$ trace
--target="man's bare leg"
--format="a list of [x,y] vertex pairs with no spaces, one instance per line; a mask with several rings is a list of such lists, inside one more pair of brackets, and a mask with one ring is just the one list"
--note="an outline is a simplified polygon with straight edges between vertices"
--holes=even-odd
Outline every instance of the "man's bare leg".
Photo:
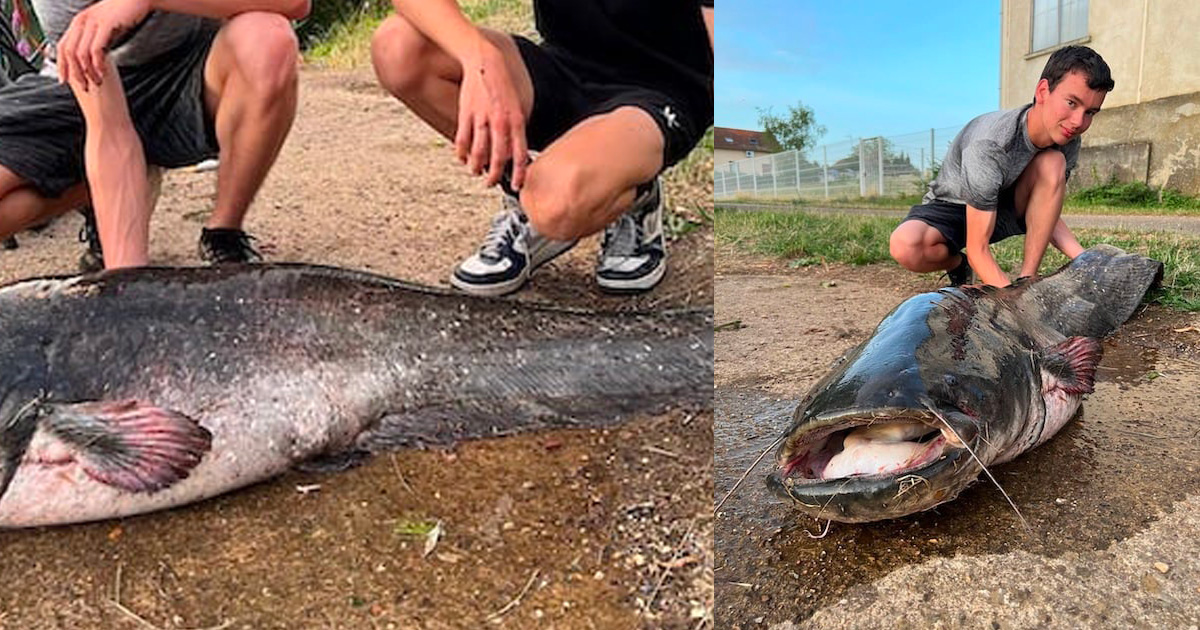
[[922,273],[955,269],[962,261],[962,255],[951,250],[940,231],[921,220],[912,219],[903,222],[892,233],[889,240],[890,255],[903,267],[911,271]]
[[1065,192],[1065,159],[1060,151],[1042,151],[1036,155],[1018,179],[1014,191],[1014,200],[1018,217],[1023,217],[1026,225],[1023,260],[1019,276],[1031,276],[1036,275],[1048,245],[1052,242],[1069,257],[1074,259],[1083,249],[1061,220],[1062,205]]
[[58,198],[45,198],[24,180],[7,168],[0,165],[0,240],[4,240],[20,231],[39,225],[61,214],[84,205],[88,200],[88,191],[86,185],[81,183],[69,189]]
[[216,205],[206,227],[240,229],[246,212],[276,159],[294,119],[297,105],[299,52],[297,41],[288,19],[278,14],[263,12],[248,12],[234,16],[222,28],[215,40],[205,66],[206,106],[214,116],[218,143],[220,148]]
[[665,141],[659,127],[648,113],[637,107],[625,106],[608,113],[587,118],[552,143],[531,166],[520,199],[534,227],[540,233],[557,240],[571,240],[598,232],[630,208],[633,204],[637,187],[652,180],[662,168]]

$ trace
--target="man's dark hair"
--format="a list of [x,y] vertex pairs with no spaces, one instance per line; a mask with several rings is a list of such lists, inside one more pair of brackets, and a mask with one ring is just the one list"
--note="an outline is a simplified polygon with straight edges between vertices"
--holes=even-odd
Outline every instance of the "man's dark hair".
[[1093,90],[1109,92],[1114,89],[1115,84],[1111,76],[1109,67],[1100,55],[1090,48],[1085,46],[1066,46],[1055,51],[1047,61],[1040,78],[1048,81],[1049,89],[1053,90],[1062,79],[1071,72],[1081,72],[1087,79],[1087,87]]

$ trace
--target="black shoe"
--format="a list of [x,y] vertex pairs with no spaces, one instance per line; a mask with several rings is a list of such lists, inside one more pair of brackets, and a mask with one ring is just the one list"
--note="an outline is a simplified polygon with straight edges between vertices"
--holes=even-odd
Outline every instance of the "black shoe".
[[202,260],[211,264],[246,263],[261,261],[263,256],[251,245],[255,238],[239,229],[227,228],[203,228],[199,242],[199,253]]
[[603,291],[618,293],[642,292],[653,288],[664,276],[666,269],[666,250],[663,226],[664,207],[660,181],[656,179],[635,201],[633,207],[605,229],[595,280]]
[[973,273],[965,254],[960,253],[961,261],[957,266],[946,273],[950,286],[961,286],[971,283],[973,278]]
[[91,206],[85,206],[78,210],[83,217],[84,222],[80,229],[78,237],[79,241],[87,244],[87,248],[81,256],[78,263],[81,271],[87,273],[98,271],[104,269],[104,261],[102,248],[99,237],[94,211]]

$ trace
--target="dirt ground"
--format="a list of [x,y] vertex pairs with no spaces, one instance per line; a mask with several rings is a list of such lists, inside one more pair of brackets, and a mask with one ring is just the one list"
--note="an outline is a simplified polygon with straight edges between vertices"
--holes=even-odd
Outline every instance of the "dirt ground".
[[[712,413],[678,411],[603,430],[573,430],[462,444],[450,451],[402,451],[336,475],[295,474],[183,509],[116,521],[0,534],[0,628],[554,628],[711,627],[713,606]],[[447,144],[376,86],[370,71],[337,72],[306,69],[301,76],[301,106],[293,131],[246,224],[268,260],[337,264],[444,287],[453,264],[475,249],[500,201],[457,165]],[[671,243],[671,267],[662,286],[639,299],[603,296],[594,287],[595,238],[538,272],[517,298],[605,309],[639,309],[712,304],[712,227],[700,227]],[[196,240],[212,203],[215,175],[181,170],[166,174],[152,229],[152,262],[167,265],[197,265]],[[19,234],[19,249],[0,252],[0,281],[76,271],[80,217],[70,214],[41,232]],[[711,191],[678,181],[668,184],[668,201],[686,215],[711,202]],[[445,533],[428,557],[421,539],[398,533],[407,523],[441,521]]]
[[[904,519],[859,525],[828,523],[807,518],[768,492],[763,480],[772,464],[770,454],[717,512],[716,623],[719,628],[1022,628],[1195,627],[1200,615],[1200,542],[1200,434],[1195,423],[1200,407],[1194,392],[1200,383],[1200,317],[1149,305],[1106,342],[1095,393],[1085,401],[1083,411],[1054,440],[993,471],[1030,526],[1027,531],[994,485],[980,481],[950,503]],[[716,254],[715,428],[716,498],[721,501],[758,456],[787,428],[800,398],[842,352],[868,338],[878,322],[903,298],[939,287],[932,275],[916,276],[889,265],[789,268],[783,261],[749,256],[721,245]]]

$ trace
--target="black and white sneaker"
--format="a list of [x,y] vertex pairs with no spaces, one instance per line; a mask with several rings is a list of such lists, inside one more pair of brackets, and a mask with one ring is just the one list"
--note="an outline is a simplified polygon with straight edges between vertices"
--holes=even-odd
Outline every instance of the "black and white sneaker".
[[525,283],[534,270],[572,248],[578,241],[558,241],[540,235],[530,224],[516,196],[503,191],[503,208],[493,217],[491,226],[480,248],[456,267],[451,278],[452,285],[469,294],[484,296],[500,296],[517,290]]
[[660,180],[656,179],[649,188],[639,195],[631,208],[605,229],[596,274],[597,283],[603,291],[625,293],[646,291],[657,285],[666,273],[666,250],[663,223],[664,206]]
[[104,268],[103,252],[98,233],[94,209],[90,205],[79,208],[79,213],[83,216],[84,222],[79,231],[78,240],[82,243],[86,243],[86,249],[80,257],[78,264],[81,271],[87,273],[98,271]]
[[199,244],[199,254],[202,260],[212,265],[246,263],[261,261],[263,257],[253,246],[254,237],[239,229],[233,228],[202,228]]

